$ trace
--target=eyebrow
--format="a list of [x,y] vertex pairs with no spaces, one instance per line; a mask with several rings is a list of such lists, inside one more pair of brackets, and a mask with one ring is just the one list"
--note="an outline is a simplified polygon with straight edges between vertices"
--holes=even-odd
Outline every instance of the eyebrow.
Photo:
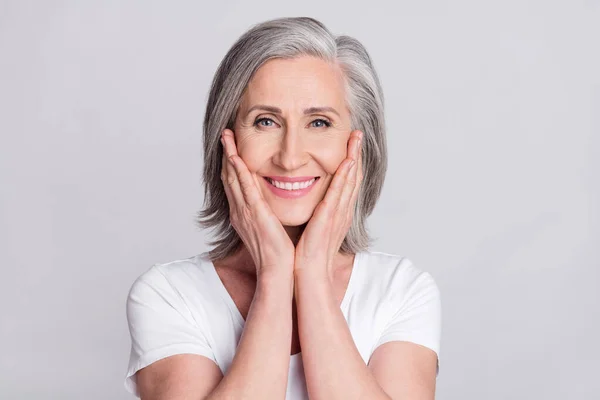
[[[340,118],[340,114],[333,108],[328,106],[322,107],[310,107],[303,110],[303,112],[305,115],[322,112],[330,112],[335,113]],[[247,115],[251,112],[258,109],[270,112],[276,114],[282,114],[282,110],[277,107],[265,105],[255,105],[249,109]]]

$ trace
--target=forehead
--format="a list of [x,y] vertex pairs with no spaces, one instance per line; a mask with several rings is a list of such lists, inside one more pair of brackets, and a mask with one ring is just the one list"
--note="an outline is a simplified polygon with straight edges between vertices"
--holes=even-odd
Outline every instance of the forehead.
[[249,106],[258,103],[267,103],[271,105],[292,106],[339,106],[344,104],[345,92],[343,74],[339,66],[315,57],[306,56],[289,59],[273,59],[268,61],[259,68],[250,81],[244,95],[244,104]]

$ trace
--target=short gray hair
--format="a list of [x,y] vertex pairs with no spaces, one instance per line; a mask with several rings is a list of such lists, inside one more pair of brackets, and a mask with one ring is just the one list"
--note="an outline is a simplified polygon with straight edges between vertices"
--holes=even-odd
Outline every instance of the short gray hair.
[[207,103],[203,126],[203,136],[204,162],[203,179],[205,195],[203,208],[197,213],[196,222],[200,228],[214,228],[215,239],[208,244],[215,247],[208,252],[211,260],[220,260],[234,253],[243,242],[230,223],[228,202],[221,178],[223,149],[220,143],[220,134],[224,128],[233,129],[242,95],[253,75],[266,61],[276,58],[292,58],[304,55],[315,56],[340,66],[344,74],[346,91],[346,101],[351,117],[351,130],[358,129],[364,133],[362,150],[363,156],[363,180],[356,204],[352,224],[340,248],[343,253],[350,254],[368,249],[373,242],[365,225],[367,216],[371,214],[381,193],[387,168],[387,149],[385,129],[383,92],[371,59],[363,45],[357,40],[348,36],[335,36],[318,20],[307,17],[286,17],[266,21],[253,26],[235,42],[220,64],[213,79]]

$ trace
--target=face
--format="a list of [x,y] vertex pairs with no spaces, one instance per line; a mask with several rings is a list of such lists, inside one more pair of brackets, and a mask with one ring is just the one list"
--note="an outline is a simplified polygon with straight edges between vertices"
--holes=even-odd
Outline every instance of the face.
[[[351,131],[350,114],[346,107],[343,76],[339,67],[317,58],[305,56],[292,59],[272,59],[259,68],[249,83],[242,99],[235,123],[234,134],[238,152],[252,174],[263,197],[284,226],[298,226],[308,222],[317,205],[323,198],[338,167],[347,155],[347,146]],[[304,182],[317,178],[306,190],[290,191],[276,187],[267,177],[273,177],[283,183],[290,178],[299,178]]]

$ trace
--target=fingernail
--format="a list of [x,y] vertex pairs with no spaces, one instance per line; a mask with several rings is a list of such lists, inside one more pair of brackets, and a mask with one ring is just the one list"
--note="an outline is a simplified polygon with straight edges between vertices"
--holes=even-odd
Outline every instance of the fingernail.
[[234,156],[229,156],[228,159],[230,163],[234,166],[235,166],[235,164],[234,159],[233,161]]

